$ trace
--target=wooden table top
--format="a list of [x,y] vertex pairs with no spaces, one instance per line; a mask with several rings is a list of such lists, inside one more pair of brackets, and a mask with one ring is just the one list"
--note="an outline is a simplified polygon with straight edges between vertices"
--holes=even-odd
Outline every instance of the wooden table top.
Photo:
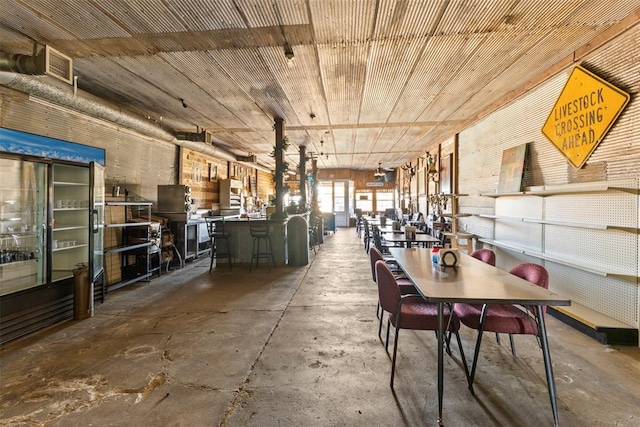
[[512,304],[566,306],[572,304],[569,299],[483,262],[463,253],[459,254],[458,267],[445,267],[437,266],[432,263],[431,250],[422,248],[389,248],[390,253],[426,300],[433,302],[461,302],[479,304]]

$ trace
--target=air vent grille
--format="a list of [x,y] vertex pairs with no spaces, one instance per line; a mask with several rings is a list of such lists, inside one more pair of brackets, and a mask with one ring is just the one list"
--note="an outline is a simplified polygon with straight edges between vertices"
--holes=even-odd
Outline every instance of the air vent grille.
[[48,46],[46,46],[45,59],[45,72],[46,74],[64,81],[69,84],[72,84],[73,78],[73,64],[71,58]]

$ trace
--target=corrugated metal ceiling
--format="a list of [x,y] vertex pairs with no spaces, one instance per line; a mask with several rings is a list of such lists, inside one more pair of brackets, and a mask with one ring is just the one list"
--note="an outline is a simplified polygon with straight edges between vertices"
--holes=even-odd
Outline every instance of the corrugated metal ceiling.
[[[563,60],[614,26],[629,27],[637,24],[640,13],[640,0],[470,0],[126,0],[2,0],[0,18],[0,51],[31,54],[33,41],[49,45],[74,58],[79,88],[120,104],[170,130],[195,131],[205,129],[212,133],[214,142],[240,154],[255,153],[262,164],[271,165],[269,154],[274,143],[273,121],[276,116],[284,118],[292,148],[288,159],[297,164],[296,146],[307,145],[309,152],[328,154],[319,159],[320,167],[375,168],[380,161],[385,166],[398,166],[424,152],[431,145],[449,138],[470,120]],[[284,56],[284,45],[291,45],[295,58],[291,65]]]

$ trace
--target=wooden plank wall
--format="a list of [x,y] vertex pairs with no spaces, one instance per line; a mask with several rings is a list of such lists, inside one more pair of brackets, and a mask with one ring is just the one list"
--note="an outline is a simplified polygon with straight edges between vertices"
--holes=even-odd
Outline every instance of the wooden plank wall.
[[267,203],[269,200],[269,196],[275,194],[275,191],[272,174],[266,171],[258,170],[257,173],[257,182],[258,196],[263,202]]
[[180,179],[179,184],[191,186],[193,198],[198,209],[212,209],[212,204],[219,204],[219,179],[225,179],[231,177],[242,181],[247,189],[255,183],[257,189],[251,188],[252,195],[256,193],[262,201],[267,202],[270,195],[275,193],[271,173],[251,167],[245,164],[223,160],[181,147],[180,162]]
[[219,187],[218,180],[227,178],[228,174],[228,162],[214,157],[185,148],[181,148],[180,159],[180,177],[179,184],[190,186],[192,191],[192,198],[195,199],[195,204],[198,209],[212,209],[212,204],[219,203]]
[[318,180],[350,180],[354,181],[355,191],[363,190],[372,191],[376,189],[392,190],[396,188],[395,182],[385,183],[379,187],[367,187],[366,182],[375,182],[374,170],[363,170],[341,169],[321,169],[318,173]]

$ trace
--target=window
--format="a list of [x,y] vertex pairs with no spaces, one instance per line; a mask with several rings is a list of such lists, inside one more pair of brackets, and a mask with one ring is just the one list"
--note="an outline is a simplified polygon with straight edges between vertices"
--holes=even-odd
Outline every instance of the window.
[[345,212],[345,190],[346,182],[334,182],[334,212]]
[[387,209],[394,209],[394,196],[393,192],[376,192],[376,211],[383,212]]
[[373,211],[373,193],[369,192],[357,192],[356,194],[355,209],[361,209],[364,213]]

